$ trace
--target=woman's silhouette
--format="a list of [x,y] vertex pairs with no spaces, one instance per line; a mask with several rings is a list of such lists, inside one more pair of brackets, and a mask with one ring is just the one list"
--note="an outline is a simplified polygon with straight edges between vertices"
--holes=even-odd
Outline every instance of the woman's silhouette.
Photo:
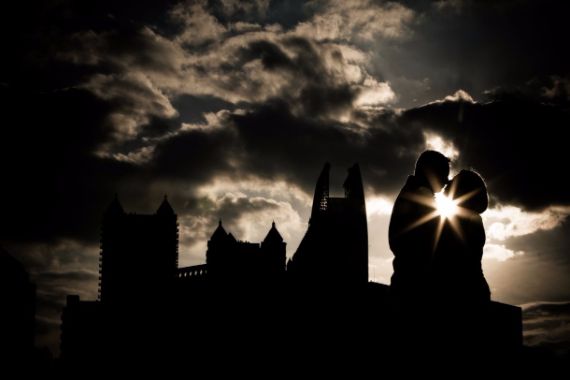
[[435,298],[444,302],[452,301],[454,305],[476,306],[486,303],[490,300],[490,291],[482,271],[481,261],[486,238],[481,216],[488,206],[487,188],[483,180],[477,173],[467,170],[461,170],[451,181],[444,191],[445,195],[457,200],[458,211],[456,215],[449,218],[445,221],[437,247],[434,253],[432,271]]

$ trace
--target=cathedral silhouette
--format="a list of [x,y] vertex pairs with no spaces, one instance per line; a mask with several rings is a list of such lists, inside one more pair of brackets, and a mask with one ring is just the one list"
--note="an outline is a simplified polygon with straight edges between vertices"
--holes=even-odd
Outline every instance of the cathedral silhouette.
[[[431,311],[423,305],[406,309],[405,315],[392,303],[389,286],[368,281],[368,238],[364,191],[359,165],[352,166],[344,183],[345,196],[341,198],[329,197],[329,178],[330,166],[327,162],[318,178],[307,232],[292,258],[286,264],[286,243],[273,222],[264,240],[258,243],[240,241],[225,229],[221,220],[208,241],[205,264],[178,268],[178,217],[166,197],[153,215],[126,213],[116,196],[104,214],[101,230],[99,300],[85,301],[74,295],[69,295],[62,314],[61,359],[69,365],[100,364],[123,364],[147,359],[152,361],[203,360],[226,362],[256,360],[281,366],[291,349],[299,360],[318,361],[312,353],[318,352],[326,359],[362,362],[378,355],[409,355],[409,349],[443,352],[455,352],[457,348],[486,347],[515,355],[522,345],[521,308],[492,302],[483,310],[458,310],[451,305]],[[362,341],[375,342],[372,349]]]

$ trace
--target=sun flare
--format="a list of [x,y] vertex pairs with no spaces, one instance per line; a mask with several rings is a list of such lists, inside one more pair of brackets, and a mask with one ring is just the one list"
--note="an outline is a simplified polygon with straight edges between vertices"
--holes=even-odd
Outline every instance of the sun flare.
[[458,214],[459,209],[457,203],[457,201],[447,196],[440,192],[435,194],[436,211],[442,218],[447,219],[451,218]]

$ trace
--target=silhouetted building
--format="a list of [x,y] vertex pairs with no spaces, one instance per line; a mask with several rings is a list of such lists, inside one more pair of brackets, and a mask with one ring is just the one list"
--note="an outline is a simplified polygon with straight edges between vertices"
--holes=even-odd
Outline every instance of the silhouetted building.
[[0,360],[8,363],[13,360],[20,361],[30,361],[34,352],[35,314],[36,289],[23,265],[0,246]]
[[100,277],[99,298],[103,303],[126,303],[136,300],[160,300],[169,295],[172,291],[178,268],[178,230],[177,217],[166,197],[154,215],[126,214],[116,196],[107,209],[102,224],[101,235]]
[[359,166],[356,164],[348,170],[348,175],[343,185],[345,192],[345,198],[334,198],[329,196],[329,179],[330,165],[326,163],[317,181],[308,229],[295,254],[288,264],[288,271],[294,279],[306,283],[325,283],[327,287],[334,284],[342,287],[351,286],[365,286],[368,281],[368,241],[365,199]]
[[[150,215],[130,214],[125,212],[116,196],[106,210],[103,218],[101,236],[100,284],[98,301],[83,301],[77,296],[68,296],[62,317],[61,351],[65,360],[80,363],[91,363],[93,357],[104,360],[111,358],[121,350],[117,347],[128,347],[131,354],[157,341],[150,338],[153,334],[160,335],[177,326],[175,317],[169,318],[169,310],[188,323],[200,315],[193,308],[201,304],[199,299],[224,289],[234,295],[246,285],[249,292],[255,287],[265,290],[284,284],[286,264],[286,245],[274,222],[262,243],[243,242],[236,239],[223,228],[221,221],[209,241],[205,264],[182,268],[178,268],[178,231],[176,214],[165,198],[155,214]],[[140,338],[143,331],[146,340],[142,342]]]
[[[105,212],[102,229],[100,301],[80,301],[78,296],[69,296],[62,317],[62,358],[68,362],[98,365],[129,356],[136,364],[145,359],[176,362],[192,358],[197,363],[207,360],[222,363],[256,363],[303,367],[302,360],[285,362],[287,354],[295,353],[295,359],[308,358],[316,369],[315,356],[326,358],[322,365],[342,362],[373,362],[389,355],[397,359],[408,357],[410,346],[421,353],[463,352],[471,348],[513,353],[522,345],[521,308],[490,302],[483,308],[468,310],[455,308],[451,299],[448,307],[425,309],[423,304],[407,309],[404,314],[394,306],[388,286],[368,281],[368,243],[365,201],[359,165],[352,166],[344,183],[345,198],[329,197],[329,167],[326,163],[317,183],[308,230],[293,257],[286,266],[286,245],[274,222],[261,244],[239,241],[219,223],[208,242],[205,264],[177,269],[178,247],[177,217],[165,198],[155,215],[126,214],[116,198]],[[362,341],[374,342],[373,348]]]

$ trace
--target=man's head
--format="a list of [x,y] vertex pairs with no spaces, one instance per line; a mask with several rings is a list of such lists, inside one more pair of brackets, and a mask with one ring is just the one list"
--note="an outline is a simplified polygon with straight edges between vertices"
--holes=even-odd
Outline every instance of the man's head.
[[440,191],[448,181],[450,160],[442,154],[436,151],[427,150],[422,153],[416,162],[415,171],[415,176],[425,182],[431,189],[435,193]]

